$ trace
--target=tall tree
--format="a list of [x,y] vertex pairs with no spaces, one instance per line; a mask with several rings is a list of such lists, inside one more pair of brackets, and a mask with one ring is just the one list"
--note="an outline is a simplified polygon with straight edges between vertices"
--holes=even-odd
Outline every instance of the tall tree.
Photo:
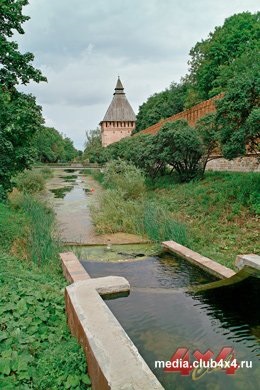
[[15,87],[19,84],[28,84],[30,80],[37,82],[46,81],[40,70],[34,68],[32,64],[34,57],[32,53],[21,53],[16,42],[11,40],[15,32],[21,34],[25,34],[22,25],[29,17],[23,15],[22,8],[28,4],[28,0],[1,0],[0,3],[0,198],[3,197],[7,190],[11,188],[11,176],[28,167],[32,161],[33,155],[31,145],[32,137],[42,124],[43,120],[41,113],[41,107],[38,106],[33,96],[18,92]]
[[41,162],[46,163],[67,162],[73,160],[78,154],[76,149],[74,148],[73,143],[68,137],[64,137],[54,128],[47,127],[41,126],[37,131],[33,138],[33,146],[36,151],[36,159]]
[[249,52],[248,51],[233,63],[228,72],[224,72],[225,79],[229,74],[229,79],[226,86],[224,98],[217,102],[217,125],[219,129],[219,138],[222,151],[224,157],[231,159],[236,157],[245,155],[246,151],[259,152],[260,126],[260,54],[258,48]]
[[162,119],[169,117],[183,110],[186,96],[187,86],[185,83],[178,84],[173,82],[170,87],[161,92],[155,94],[151,96],[139,107],[139,111],[137,115],[137,119],[135,133],[136,133],[158,122]]
[[189,105],[195,104],[202,100],[205,100],[221,92],[228,79],[216,82],[224,68],[229,67],[235,59],[240,57],[244,52],[259,47],[260,37],[260,13],[251,14],[250,12],[244,12],[232,16],[226,19],[223,26],[215,28],[214,32],[210,33],[208,38],[197,43],[190,51],[191,60],[189,61],[190,67],[188,78],[191,84],[189,91],[188,98]]
[[46,81],[48,80],[42,75],[41,71],[33,67],[32,62],[34,59],[34,55],[29,52],[22,54],[19,50],[18,45],[15,41],[11,41],[10,38],[13,37],[15,31],[21,34],[25,34],[21,24],[30,19],[29,17],[22,14],[22,8],[28,4],[28,0],[1,0],[0,5],[0,61],[1,65],[0,72],[0,83],[8,89],[20,83],[24,84],[28,84],[30,80],[34,80],[35,82]]
[[34,157],[31,141],[32,137],[42,124],[43,120],[41,113],[41,107],[37,105],[33,96],[15,92],[3,92],[0,87],[0,199],[7,190],[11,188],[11,177],[18,172],[28,168],[33,161],[33,155]]

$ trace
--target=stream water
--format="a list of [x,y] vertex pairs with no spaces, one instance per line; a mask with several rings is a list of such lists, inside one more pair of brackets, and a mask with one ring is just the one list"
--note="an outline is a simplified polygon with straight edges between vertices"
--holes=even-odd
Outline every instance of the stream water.
[[[260,377],[260,370],[259,359],[260,355],[259,340],[260,336],[259,295],[260,279],[252,277],[234,285],[200,293],[193,293],[186,288],[211,282],[216,279],[200,269],[182,260],[165,253],[158,257],[150,257],[145,260],[117,263],[105,262],[81,261],[83,265],[92,277],[111,275],[125,276],[130,283],[131,291],[129,296],[106,301],[108,306],[126,331],[152,370],[166,389],[207,389],[211,390],[226,389],[259,389]],[[192,352],[198,350],[202,353],[211,348],[215,358],[224,346],[234,348],[236,358],[238,362],[245,360],[252,361],[253,368],[239,368],[234,375],[227,375],[224,370],[206,373],[198,380],[192,380],[192,373],[188,376],[181,376],[179,372],[164,373],[163,369],[155,368],[155,360],[169,361],[178,347],[185,347],[189,349],[192,361]]]
[[[214,277],[185,261],[164,253],[158,256],[158,247],[146,244],[132,245],[137,241],[143,242],[139,237],[124,234],[99,236],[95,232],[90,215],[89,207],[98,200],[97,196],[101,189],[91,177],[86,177],[78,172],[64,171],[56,171],[53,178],[48,181],[48,198],[53,204],[63,241],[72,244],[113,244],[109,250],[104,246],[82,246],[72,247],[89,274],[93,277],[112,275],[123,276],[129,280],[131,287],[130,296],[105,301],[108,306],[122,325],[152,370],[166,389],[183,390],[197,389],[214,390],[222,389],[253,390],[259,388],[260,379],[259,350],[260,333],[259,298],[259,277],[252,276],[233,285],[207,291],[191,292],[190,287],[206,284],[215,281]],[[180,372],[165,373],[161,368],[155,368],[155,360],[168,362],[178,347],[188,348],[192,360],[192,354],[196,349],[203,353],[209,349],[217,356],[221,349],[226,346],[234,348],[235,356],[238,362],[243,360],[252,361],[253,368],[240,368],[232,375],[227,375],[224,370],[205,373],[199,380],[193,380],[191,371],[189,376],[182,376]],[[114,245],[126,243],[129,245]]]

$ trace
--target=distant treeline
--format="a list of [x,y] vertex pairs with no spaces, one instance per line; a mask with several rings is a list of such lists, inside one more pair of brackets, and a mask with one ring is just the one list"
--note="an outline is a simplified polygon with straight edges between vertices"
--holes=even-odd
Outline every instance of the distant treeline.
[[49,163],[66,162],[71,161],[78,156],[78,152],[75,148],[71,139],[58,132],[56,129],[47,127],[41,127],[36,133],[33,138],[32,145],[35,150],[36,156],[36,161],[44,163]]

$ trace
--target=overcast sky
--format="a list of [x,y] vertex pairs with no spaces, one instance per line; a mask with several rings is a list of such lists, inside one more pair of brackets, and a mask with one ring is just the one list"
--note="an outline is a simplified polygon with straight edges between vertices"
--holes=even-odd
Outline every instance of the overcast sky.
[[35,95],[39,104],[43,106],[43,113],[47,126],[53,126],[71,138],[77,148],[83,148],[86,130],[95,129],[102,119],[111,100],[118,75],[120,75],[128,99],[137,114],[139,106],[152,94],[166,88],[174,81],[178,82],[187,71],[187,62],[189,58],[189,51],[196,42],[206,38],[215,26],[222,25],[225,18],[243,11],[257,12],[259,0],[195,0],[52,0],[31,0],[30,5],[24,8],[24,13],[32,18],[24,24],[26,34],[17,38],[21,51],[32,51],[35,56],[35,65],[41,69],[48,79],[48,83],[32,84],[24,89]]

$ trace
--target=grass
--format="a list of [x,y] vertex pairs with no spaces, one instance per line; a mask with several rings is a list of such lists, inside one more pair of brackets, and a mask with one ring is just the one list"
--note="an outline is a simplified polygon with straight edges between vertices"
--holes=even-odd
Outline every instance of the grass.
[[62,275],[58,261],[59,244],[54,235],[54,216],[51,210],[30,195],[20,195],[12,204],[0,204],[0,359],[0,389],[90,389],[90,380],[86,373],[86,364],[83,351],[75,339],[71,335],[67,326],[64,305],[64,290],[66,283]]
[[92,206],[92,216],[96,229],[100,233],[110,233],[123,232],[137,234],[145,236],[154,242],[158,242],[173,239],[184,245],[188,245],[188,238],[185,225],[169,216],[166,209],[158,203],[151,201],[147,198],[146,187],[144,181],[144,177],[141,171],[133,166],[122,161],[112,162],[106,167],[104,174],[100,175],[95,172],[90,171],[94,178],[98,178],[99,182],[103,183],[106,190],[101,194],[98,206]]
[[164,206],[168,210],[168,214],[175,218],[186,226],[190,237],[189,245],[192,249],[221,263],[232,268],[236,255],[244,253],[256,253],[260,250],[257,238],[259,234],[260,180],[260,174],[256,173],[207,172],[203,180],[182,184],[177,183],[168,176],[160,178],[156,181],[148,183],[149,189],[149,197],[156,203]]
[[90,175],[91,176],[98,182],[102,185],[104,185],[104,173],[99,169],[86,169],[82,172],[86,175]]
[[[167,175],[152,181],[146,180],[147,191],[137,200],[124,199],[119,188],[106,190],[101,198],[99,209],[95,209],[93,216],[97,229],[103,233],[121,231],[145,235],[153,241],[174,240],[226,266],[233,268],[235,259],[238,254],[253,253],[258,253],[260,249],[258,241],[259,233],[260,193],[260,173],[206,172],[204,180],[195,180],[189,183],[179,183],[174,176]],[[96,172],[94,178],[98,178],[100,183],[105,182],[102,174]]]

